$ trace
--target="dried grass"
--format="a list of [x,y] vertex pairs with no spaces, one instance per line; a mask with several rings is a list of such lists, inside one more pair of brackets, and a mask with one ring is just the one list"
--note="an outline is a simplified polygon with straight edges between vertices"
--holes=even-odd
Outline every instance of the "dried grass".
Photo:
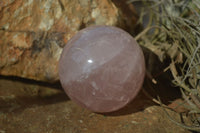
[[199,118],[200,110],[200,0],[129,0],[129,3],[138,1],[143,2],[144,7],[141,11],[139,23],[143,23],[143,18],[145,14],[148,14],[149,18],[147,26],[140,34],[136,36],[136,39],[140,44],[149,49],[158,56],[161,61],[164,61],[166,57],[170,57],[171,61],[170,65],[164,71],[170,70],[173,77],[172,82],[181,89],[182,96],[186,104],[182,105],[189,109],[188,114],[192,115],[193,120],[193,124],[189,126],[182,123],[178,123],[174,121],[177,125],[181,126],[190,130],[200,131],[200,116]]

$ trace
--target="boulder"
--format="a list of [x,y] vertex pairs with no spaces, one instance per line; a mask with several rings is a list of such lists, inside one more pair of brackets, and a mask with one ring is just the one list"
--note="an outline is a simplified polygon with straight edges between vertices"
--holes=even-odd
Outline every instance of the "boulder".
[[63,47],[72,36],[81,29],[93,25],[110,25],[120,27],[129,32],[133,33],[137,19],[134,12],[133,7],[121,3],[116,4],[116,1],[106,0],[25,0],[1,0],[0,3],[0,69],[0,75],[9,76],[14,76],[31,79],[42,81],[53,82],[57,81],[59,79],[58,74],[58,63]]

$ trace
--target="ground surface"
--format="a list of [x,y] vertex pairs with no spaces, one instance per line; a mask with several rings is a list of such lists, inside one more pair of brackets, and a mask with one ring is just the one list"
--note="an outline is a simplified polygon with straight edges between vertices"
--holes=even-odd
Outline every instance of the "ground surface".
[[[69,99],[59,86],[43,83],[36,82],[31,84],[24,81],[23,82],[14,80],[15,81],[7,80],[9,79],[0,78],[0,133],[135,133],[190,133],[190,132],[181,128],[170,121],[166,114],[160,106],[156,105],[142,93],[128,106],[120,111],[108,114],[99,114],[93,113],[80,107],[70,100]],[[172,118],[180,121],[180,116],[176,113],[169,110],[168,111]]]

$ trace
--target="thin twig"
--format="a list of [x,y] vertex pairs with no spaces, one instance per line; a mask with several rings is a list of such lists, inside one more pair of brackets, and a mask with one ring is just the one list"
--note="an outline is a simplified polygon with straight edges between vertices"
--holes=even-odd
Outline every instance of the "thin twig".
[[171,117],[167,111],[166,112],[165,105],[164,107],[159,97],[158,98],[160,105],[161,106],[163,110],[171,121],[177,125],[186,129],[196,131],[200,131],[200,127],[189,126],[178,122]]

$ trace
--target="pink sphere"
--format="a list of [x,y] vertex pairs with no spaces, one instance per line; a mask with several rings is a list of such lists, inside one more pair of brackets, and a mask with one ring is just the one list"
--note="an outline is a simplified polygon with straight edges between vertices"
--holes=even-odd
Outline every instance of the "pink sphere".
[[82,106],[95,112],[100,112],[102,113],[115,111],[120,109],[126,105],[132,100],[136,97],[142,86],[145,74],[145,64],[143,52],[133,37],[123,30],[116,27],[108,26],[92,26],[79,31],[76,35],[72,37],[64,48],[59,62],[59,75],[62,86],[70,98],[72,100],[78,104]]

